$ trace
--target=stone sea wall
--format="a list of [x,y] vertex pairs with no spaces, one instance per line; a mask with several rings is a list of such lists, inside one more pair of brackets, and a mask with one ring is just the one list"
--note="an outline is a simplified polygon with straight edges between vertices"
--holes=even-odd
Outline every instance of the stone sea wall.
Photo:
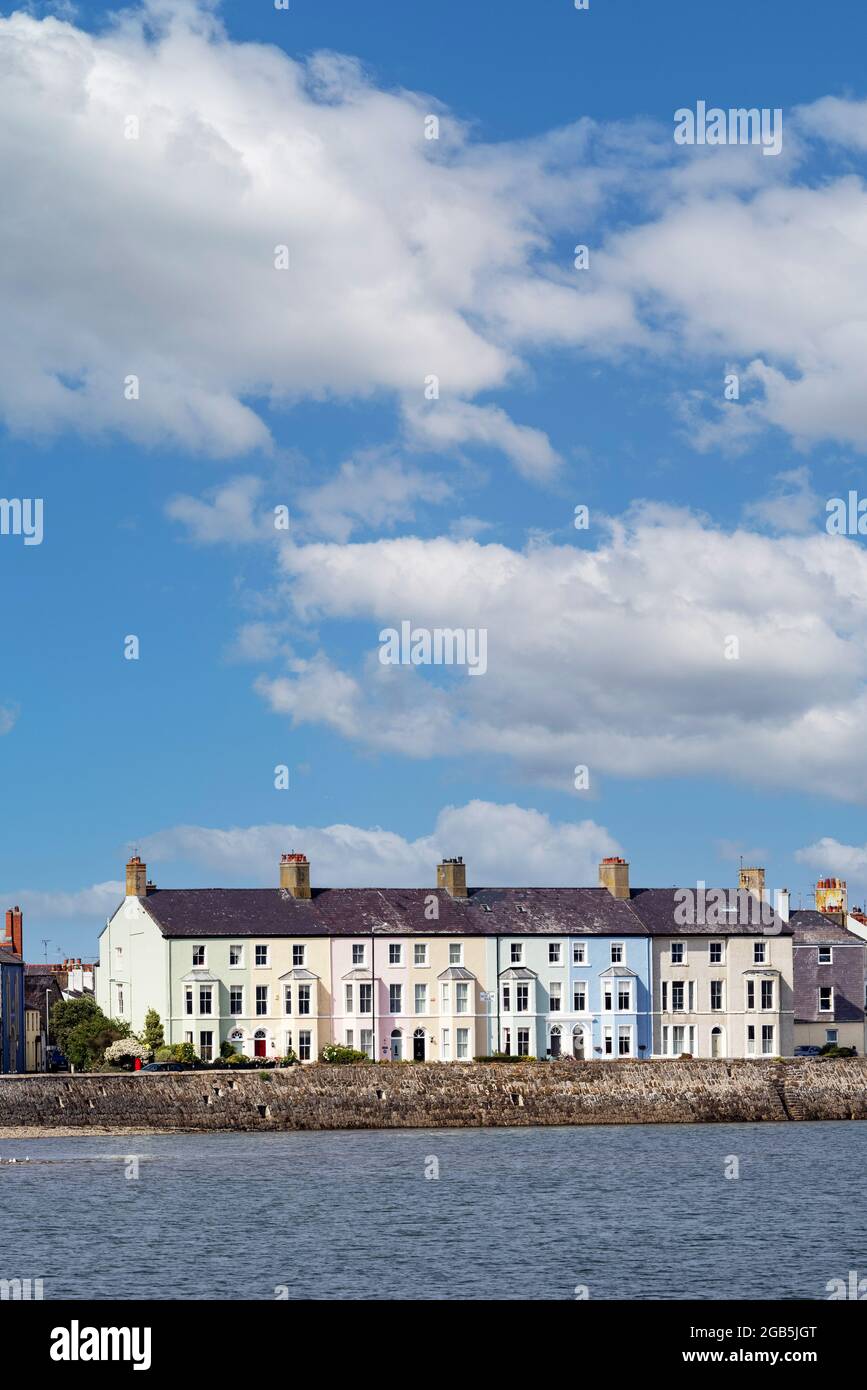
[[281,1130],[709,1122],[867,1119],[867,1058],[821,1062],[797,1059],[778,1062],[688,1060],[521,1064],[401,1064],[341,1066],[319,1064],[269,1072],[208,1071],[184,1073],[0,1077],[0,1128],[17,1127],[188,1130]]

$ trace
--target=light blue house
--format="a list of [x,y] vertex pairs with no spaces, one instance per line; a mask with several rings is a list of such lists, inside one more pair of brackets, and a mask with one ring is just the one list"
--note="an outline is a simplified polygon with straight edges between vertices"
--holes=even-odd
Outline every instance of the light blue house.
[[542,1058],[568,1056],[581,1060],[649,1057],[652,1047],[650,935],[625,898],[616,896],[609,887],[587,888],[477,890],[473,897],[498,930],[488,940],[488,980],[497,980],[497,990],[489,993],[489,1051]]

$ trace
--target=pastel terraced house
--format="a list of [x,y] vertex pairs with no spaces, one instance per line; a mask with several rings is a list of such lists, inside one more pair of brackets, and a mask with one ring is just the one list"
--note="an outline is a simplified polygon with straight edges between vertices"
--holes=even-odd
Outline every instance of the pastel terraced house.
[[597,888],[472,888],[462,858],[442,859],[431,889],[313,888],[305,854],[283,854],[274,889],[159,889],[147,879],[147,868],[136,855],[127,864],[127,894],[101,933],[97,993],[101,1008],[140,1031],[148,1008],[158,1010],[168,1043],[190,1041],[203,1060],[213,1060],[225,1045],[250,1056],[279,1057],[292,1050],[302,1062],[316,1061],[327,1042],[352,1046],[376,1060],[462,1062],[497,1052],[536,1057],[612,1060],[653,1056],[768,1056],[792,1053],[792,929],[775,913],[770,926],[732,920],[717,928],[676,919],[676,890],[630,889],[628,863],[617,856],[601,861]]

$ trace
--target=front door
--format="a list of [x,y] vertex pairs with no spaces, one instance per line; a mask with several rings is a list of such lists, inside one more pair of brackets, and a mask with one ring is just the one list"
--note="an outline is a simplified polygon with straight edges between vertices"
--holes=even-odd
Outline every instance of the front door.
[[561,1054],[561,1036],[559,1030],[551,1032],[551,1040],[550,1051],[552,1058],[559,1058]]
[[254,1055],[257,1057],[266,1057],[266,1039],[257,1037],[254,1040]]
[[391,1037],[391,1056],[392,1060],[401,1060],[402,1056],[402,1038],[400,1032],[394,1031]]
[[573,1034],[573,1055],[576,1060],[585,1060],[584,1029],[576,1027]]
[[413,1044],[413,1057],[414,1061],[425,1061],[425,1039],[423,1033],[418,1032],[414,1035]]

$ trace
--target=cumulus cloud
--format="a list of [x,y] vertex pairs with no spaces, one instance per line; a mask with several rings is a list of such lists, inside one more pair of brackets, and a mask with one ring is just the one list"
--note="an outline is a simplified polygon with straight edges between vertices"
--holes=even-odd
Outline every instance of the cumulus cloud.
[[813,843],[798,850],[794,856],[797,861],[808,865],[824,875],[839,876],[850,876],[863,882],[867,877],[867,845],[858,846],[845,844],[832,837],[823,837]]
[[[105,881],[71,892],[34,890],[23,888],[3,895],[8,903],[18,904],[22,909],[26,938],[28,925],[33,926],[50,922],[54,919],[89,921],[97,933],[102,929],[106,916],[112,912],[125,893],[124,883],[118,881]],[[35,947],[31,945],[27,956],[34,958]]]
[[811,487],[809,470],[804,466],[784,471],[774,476],[772,491],[765,497],[748,504],[744,509],[745,520],[781,533],[806,533],[815,529],[817,514],[822,506],[822,501]]
[[[796,111],[784,160],[765,160],[754,148],[688,150],[646,122],[600,124],[585,120],[532,140],[486,145],[430,96],[381,89],[352,57],[325,52],[298,61],[276,47],[231,41],[210,6],[188,0],[149,0],[100,33],[20,11],[0,20],[6,117],[0,135],[4,187],[17,212],[0,230],[0,303],[9,344],[0,373],[0,414],[14,430],[118,431],[143,444],[163,441],[225,457],[272,446],[261,403],[290,407],[299,400],[389,397],[399,407],[409,444],[447,449],[473,444],[499,450],[527,477],[546,479],[561,460],[548,436],[478,397],[525,379],[533,351],[560,347],[603,357],[634,353],[709,363],[736,358],[756,397],[718,421],[732,440],[775,424],[804,444],[826,437],[865,447],[867,402],[859,381],[867,315],[867,194],[859,177],[829,173],[817,187],[797,180],[813,141],[860,149],[866,140],[865,104],[831,97]],[[578,225],[593,243],[590,273],[574,272],[561,238]],[[424,140],[424,122],[432,107],[441,120],[440,140]],[[423,384],[433,374],[441,380],[441,400],[426,403]],[[606,237],[603,217],[617,198],[617,228]],[[139,399],[125,399],[124,380],[139,377]],[[286,247],[289,269],[275,269],[277,247]],[[44,188],[51,187],[52,219],[44,216]]]
[[365,828],[343,824],[319,827],[274,824],[222,830],[197,826],[178,826],[154,833],[140,842],[140,852],[148,858],[150,872],[159,873],[159,861],[188,863],[210,882],[231,880],[250,885],[275,886],[280,855],[290,849],[302,849],[310,860],[313,886],[421,887],[435,883],[435,866],[444,855],[462,854],[468,865],[468,882],[478,886],[517,885],[516,865],[520,865],[520,885],[554,886],[596,884],[599,858],[622,850],[607,830],[589,819],[572,823],[553,820],[540,811],[519,806],[475,800],[463,806],[447,806],[439,813],[432,833],[410,841],[396,832],[377,827]]
[[[361,544],[286,546],[280,553],[287,610],[322,634],[331,621],[370,625],[356,665],[336,664],[324,643],[311,657],[293,657],[284,673],[259,677],[256,688],[272,708],[297,724],[320,723],[365,746],[401,756],[488,756],[530,777],[569,790],[575,764],[587,764],[592,774],[627,777],[720,774],[755,784],[820,787],[846,798],[861,799],[867,773],[867,752],[859,732],[867,711],[866,613],[867,554],[844,537],[763,536],[742,528],[727,532],[687,512],[647,504],[613,521],[594,549],[540,542],[522,551],[474,540],[404,537]],[[383,665],[378,659],[380,631],[406,620],[419,627],[484,628],[487,632],[487,673],[472,680],[459,668]]]
[[[525,300],[527,338],[545,339],[545,320],[563,316],[581,298],[574,286],[551,287],[551,309],[544,307],[549,273],[537,259],[557,227],[598,204],[611,177],[586,161],[586,127],[504,149],[474,143],[463,124],[440,107],[441,139],[423,138],[432,98],[378,88],[354,59],[325,52],[298,62],[276,47],[230,41],[209,8],[180,0],[151,0],[99,34],[21,12],[0,20],[6,117],[0,135],[4,187],[17,212],[0,230],[0,297],[9,351],[0,374],[0,412],[14,429],[39,432],[65,428],[119,431],[141,443],[164,442],[225,456],[271,445],[258,400],[288,406],[303,398],[351,399],[389,392],[395,402],[421,400],[429,373],[443,379],[443,433],[450,443],[479,440],[505,450],[525,472],[549,472],[557,457],[542,433],[517,426],[499,408],[470,406],[475,394],[500,387],[521,369],[522,309],[512,310],[509,342],[493,326],[494,306]],[[139,377],[139,399],[124,398],[127,376]],[[45,187],[51,188],[52,218],[45,218]],[[289,269],[274,268],[283,246]]]
[[[200,544],[228,543],[239,544],[252,541],[266,534],[264,518],[256,518],[255,509],[264,487],[262,479],[244,475],[208,492],[204,498],[196,498],[184,495],[175,496],[166,504],[166,513],[173,520],[186,526],[189,538]],[[272,534],[274,529],[272,515],[271,522]]]

